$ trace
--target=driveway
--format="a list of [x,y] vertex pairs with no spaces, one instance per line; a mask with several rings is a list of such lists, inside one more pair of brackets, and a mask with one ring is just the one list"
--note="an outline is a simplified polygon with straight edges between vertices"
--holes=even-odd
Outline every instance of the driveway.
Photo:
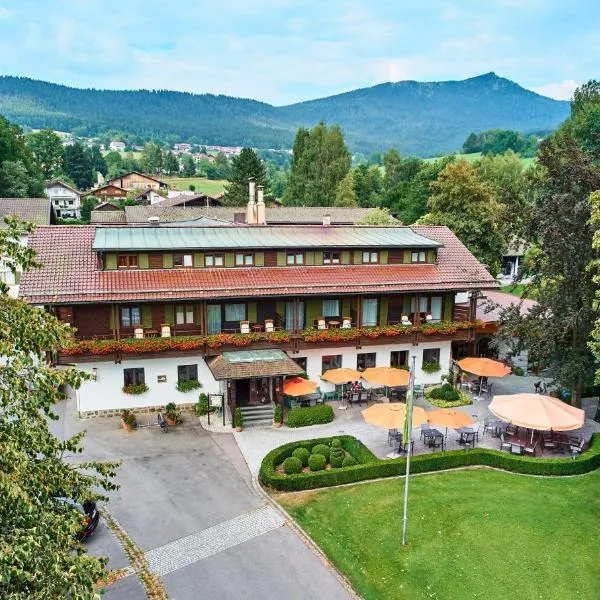
[[[118,472],[119,491],[112,493],[108,508],[127,534],[145,553],[150,567],[162,580],[169,596],[178,600],[204,598],[311,598],[344,599],[352,597],[335,575],[284,521],[279,513],[253,488],[249,471],[231,434],[211,434],[202,429],[195,418],[187,415],[185,423],[164,434],[157,428],[142,429],[129,433],[120,428],[118,419],[77,420],[73,399],[60,405],[61,420],[51,425],[56,434],[64,436],[86,429],[84,458],[124,461]],[[88,543],[90,552],[109,557],[110,568],[123,568],[129,562],[106,524],[101,524]],[[106,589],[106,598],[145,598],[144,589],[135,575],[129,575]]]

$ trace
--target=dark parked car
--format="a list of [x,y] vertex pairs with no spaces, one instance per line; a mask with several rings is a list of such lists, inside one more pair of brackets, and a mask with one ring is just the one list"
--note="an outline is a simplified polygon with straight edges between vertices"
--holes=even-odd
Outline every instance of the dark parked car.
[[67,498],[56,498],[56,500],[74,507],[82,514],[81,529],[77,535],[78,540],[82,541],[88,538],[96,528],[99,520],[99,511],[97,510],[96,503],[92,501],[86,501],[82,504]]

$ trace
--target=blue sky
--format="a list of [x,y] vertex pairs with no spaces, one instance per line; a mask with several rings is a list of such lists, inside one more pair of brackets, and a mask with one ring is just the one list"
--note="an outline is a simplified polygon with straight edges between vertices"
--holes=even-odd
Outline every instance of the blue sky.
[[20,75],[81,87],[124,89],[155,88],[218,93],[259,99],[276,104],[285,104],[385,82],[412,79],[425,81],[459,79],[493,71],[539,93],[568,100],[575,85],[600,76],[600,4],[593,0],[373,0],[369,1],[255,0],[0,0],[0,74]]

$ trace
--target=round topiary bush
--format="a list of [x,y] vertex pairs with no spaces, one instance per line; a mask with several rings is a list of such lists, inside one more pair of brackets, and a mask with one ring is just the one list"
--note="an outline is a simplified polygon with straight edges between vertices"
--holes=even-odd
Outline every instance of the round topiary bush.
[[334,448],[341,448],[341,442],[339,439],[335,438],[331,440],[331,447]]
[[311,454],[308,459],[308,465],[311,471],[319,471],[325,469],[327,463],[327,459],[321,454]]
[[301,460],[296,457],[292,456],[285,459],[282,464],[282,468],[287,475],[300,473],[303,466]]
[[348,455],[343,459],[342,466],[345,467],[353,466],[359,463],[351,456]]
[[321,454],[326,460],[327,463],[329,461],[330,451],[330,447],[324,444],[318,444],[312,448],[311,454],[314,455]]
[[334,454],[333,452],[330,457],[330,462],[331,466],[335,468],[339,468],[342,467],[343,463],[345,457],[343,453],[339,454],[339,453]]
[[292,452],[292,456],[295,457],[300,460],[303,466],[307,466],[308,462],[308,457],[310,456],[310,452],[307,448],[301,447],[296,449]]

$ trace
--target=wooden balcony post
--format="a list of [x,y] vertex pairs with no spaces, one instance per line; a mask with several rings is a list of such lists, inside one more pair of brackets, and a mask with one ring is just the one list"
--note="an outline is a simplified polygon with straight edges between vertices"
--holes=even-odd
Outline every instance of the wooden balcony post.
[[363,298],[360,294],[357,298],[357,320],[356,325],[358,328],[362,327],[362,302]]

